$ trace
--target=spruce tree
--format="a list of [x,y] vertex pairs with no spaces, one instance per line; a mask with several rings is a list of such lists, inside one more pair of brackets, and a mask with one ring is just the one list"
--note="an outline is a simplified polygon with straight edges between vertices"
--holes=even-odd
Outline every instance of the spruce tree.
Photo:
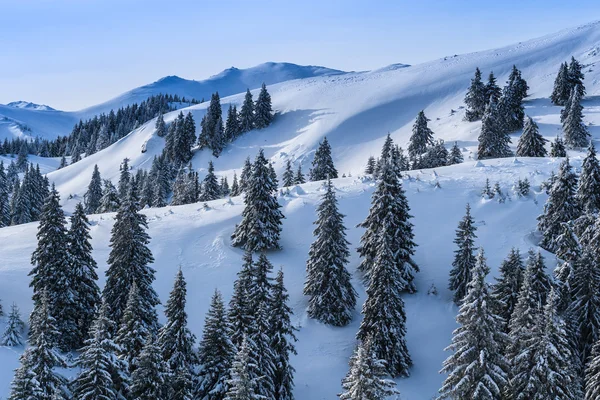
[[433,132],[427,125],[428,120],[422,109],[418,114],[412,129],[412,134],[409,141],[408,151],[410,159],[414,161],[418,156],[423,154],[427,151],[427,147],[433,145]]
[[23,340],[22,336],[25,326],[24,322],[21,319],[20,311],[16,304],[13,302],[8,318],[5,329],[2,336],[2,340],[0,341],[0,345],[5,346],[13,347],[14,346],[19,346],[23,344]]
[[221,192],[219,184],[217,179],[214,173],[214,165],[212,161],[209,161],[207,173],[203,181],[202,186],[202,191],[199,200],[204,202],[207,201],[215,200],[221,197]]
[[120,202],[124,202],[128,195],[130,186],[131,176],[129,164],[129,159],[125,158],[122,162],[120,166],[120,175],[118,185],[118,191]]
[[403,189],[402,184],[397,174],[397,170],[392,163],[384,167],[378,186],[372,196],[370,209],[367,217],[359,226],[367,229],[362,236],[358,252],[363,258],[358,268],[364,275],[365,281],[369,281],[377,252],[379,237],[383,227],[383,221],[387,219],[393,226],[395,231],[385,233],[391,235],[385,239],[388,243],[391,252],[394,256],[394,263],[400,274],[400,290],[415,294],[414,274],[420,270],[412,258],[416,245],[413,241],[413,226],[411,222],[410,208]]
[[[131,398],[138,400],[154,400],[167,398],[168,394],[166,382],[168,368],[161,356],[161,349],[156,343],[156,339],[153,334],[148,334],[143,349],[136,360],[135,364],[135,368],[131,375]],[[184,396],[176,397],[177,399],[188,400],[192,399],[191,392],[187,392]]]
[[11,383],[11,390],[8,399],[11,400],[20,400],[27,399],[31,400],[44,398],[38,377],[32,368],[31,352],[33,351],[29,347],[20,357],[20,366],[15,371],[14,377]]
[[584,75],[582,71],[583,66],[573,57],[572,57],[568,67],[567,79],[568,81],[570,90],[576,89],[580,97],[583,98],[586,92],[583,83]]
[[101,199],[99,208],[96,211],[97,213],[114,212],[118,210],[121,202],[120,201],[117,190],[110,180],[104,180],[104,185],[103,194]]
[[331,153],[331,147],[326,137],[320,142],[313,159],[311,172],[310,175],[310,180],[315,181],[338,178],[338,173],[334,165]]
[[495,158],[508,157],[512,155],[509,147],[510,137],[503,131],[499,113],[496,101],[492,98],[486,107],[482,121],[482,125],[481,132],[478,138],[478,159]]
[[162,113],[160,113],[157,118],[156,120],[155,127],[157,136],[162,137],[166,136],[167,130],[166,125]]
[[517,146],[516,156],[521,157],[544,157],[548,154],[545,148],[546,139],[542,137],[539,133],[538,125],[534,122],[532,118],[528,116],[525,119],[525,123],[523,133],[519,139]]
[[274,364],[275,368],[273,380],[276,400],[294,400],[293,392],[294,382],[293,377],[295,370],[290,363],[290,354],[297,354],[293,342],[298,341],[294,333],[297,329],[291,325],[292,308],[288,306],[289,296],[284,285],[284,278],[283,271],[279,270],[275,279],[275,283],[272,289],[272,300],[270,308],[270,331],[269,336],[271,340],[270,346],[274,354]]
[[220,193],[222,197],[231,195],[230,194],[230,190],[227,178],[226,176],[225,176],[221,178],[220,185],[219,190],[220,188]]
[[384,361],[377,358],[371,348],[372,346],[371,342],[368,338],[366,341],[359,343],[350,360],[350,367],[348,373],[342,381],[342,387],[344,391],[338,395],[341,400],[383,400],[395,394],[399,394],[395,382],[389,379]]
[[228,316],[230,327],[230,338],[233,344],[238,348],[241,346],[244,336],[248,333],[248,329],[251,323],[252,317],[252,313],[249,302],[249,292],[252,281],[253,269],[253,265],[252,252],[246,250],[243,259],[244,261],[240,270],[237,274],[237,278],[234,283],[234,288],[232,297],[229,304],[229,309]]
[[255,373],[255,360],[251,359],[250,346],[247,338],[244,338],[242,343],[236,355],[229,373],[230,378],[227,382],[227,392],[224,400],[261,400],[266,397],[256,393],[257,381],[262,378]]
[[280,206],[274,194],[276,187],[271,178],[267,160],[265,158],[262,148],[256,157],[252,170],[252,176],[247,184],[246,193],[244,200],[245,206],[240,224],[236,226],[235,230],[231,237],[233,246],[241,246],[252,251],[261,251],[280,248],[279,243],[279,238],[281,230],[281,221],[284,215],[279,211]]
[[579,178],[576,196],[580,208],[583,212],[590,213],[594,213],[600,211],[600,165],[596,156],[596,152],[593,144],[590,141],[587,154],[583,161]]
[[275,385],[275,375],[276,367],[275,363],[276,359],[274,351],[271,347],[270,326],[269,310],[270,306],[270,302],[262,301],[255,310],[253,322],[249,328],[248,340],[251,345],[250,350],[251,358],[255,360],[254,364],[255,372],[260,378],[257,382],[255,393],[269,399],[274,399],[276,390]]
[[4,165],[3,161],[0,161],[0,227],[2,227],[10,225],[10,214],[9,191],[9,183],[7,177],[5,173]]
[[563,140],[558,136],[557,136],[554,142],[551,142],[550,158],[551,157],[556,157],[554,158],[562,157],[566,157],[567,155],[565,145]]
[[102,182],[97,164],[94,167],[94,169],[91,180],[86,193],[84,196],[85,208],[85,213],[90,214],[96,213],[99,208],[101,204],[102,194]]
[[307,312],[310,317],[326,324],[337,326],[345,326],[351,321],[356,303],[357,294],[351,283],[351,276],[344,265],[348,263],[350,253],[348,247],[349,243],[346,239],[346,229],[343,223],[344,215],[339,212],[334,187],[328,179],[326,192],[322,197],[322,202],[317,208],[317,221],[313,224],[317,226],[313,233],[316,238],[310,247],[304,291],[305,295],[310,296]]
[[365,168],[365,174],[374,174],[376,165],[376,161],[374,157],[372,156],[371,155],[368,159],[367,164]]
[[120,324],[134,282],[136,283],[142,303],[143,312],[142,316],[144,324],[149,330],[157,327],[157,315],[154,307],[159,303],[158,297],[152,286],[155,270],[149,266],[154,260],[148,245],[150,238],[146,231],[148,227],[145,215],[138,213],[139,201],[132,187],[128,196],[121,206],[115,218],[115,222],[111,231],[110,245],[111,249],[108,260],[108,269],[106,273],[106,284],[103,290],[103,297],[106,302],[110,315],[116,323]]
[[232,106],[230,105],[228,110],[224,134],[227,141],[230,142],[236,139],[239,135],[239,124],[238,119],[237,110],[236,106]]
[[556,240],[561,231],[561,224],[576,219],[580,214],[580,210],[575,197],[577,182],[577,177],[567,159],[561,163],[557,177],[549,191],[549,196],[544,207],[543,213],[538,218],[538,229],[542,234],[542,240],[540,246],[545,249],[552,252],[556,251]]
[[240,132],[244,133],[254,129],[255,125],[254,104],[251,93],[248,88],[245,97],[245,98],[239,113],[239,122]]
[[[136,282],[131,287],[125,309],[119,325],[113,326],[118,328],[115,335],[115,341],[119,347],[119,357],[125,361],[130,373],[135,367],[135,363],[136,359],[142,350],[147,339],[147,337],[153,333],[154,328],[145,323],[144,318],[144,305]],[[110,306],[106,303],[108,311]]]
[[87,336],[88,332],[95,317],[95,312],[100,303],[100,290],[97,284],[98,276],[96,271],[97,265],[92,256],[91,235],[89,234],[90,226],[82,204],[78,203],[70,219],[71,224],[68,234],[68,251],[72,273],[74,278],[71,287],[74,294],[74,312],[78,328],[77,336],[78,342],[74,344],[80,346]]
[[508,362],[502,352],[508,340],[507,335],[502,331],[503,319],[494,312],[497,307],[488,285],[485,281],[486,276],[489,272],[482,248],[477,257],[477,261],[472,280],[456,319],[460,326],[453,333],[452,344],[445,349],[455,352],[445,360],[441,372],[448,374],[440,390],[440,399],[502,399],[502,391],[508,381]]
[[504,322],[502,327],[504,332],[508,333],[508,328],[510,321],[519,299],[519,295],[524,278],[525,267],[519,250],[513,247],[506,259],[502,261],[499,270],[500,274],[500,278],[496,278],[496,282],[493,286],[492,294],[499,308],[495,310],[497,315],[502,318]]
[[270,125],[273,119],[271,101],[271,97],[266,88],[265,82],[263,83],[256,102],[254,110],[255,112],[255,127],[258,129],[262,129]]
[[240,177],[240,182],[239,184],[240,188],[240,192],[246,193],[247,191],[252,174],[252,164],[250,160],[250,157],[247,157],[244,163]]
[[229,377],[229,371],[237,349],[229,337],[231,329],[222,297],[219,291],[215,290],[205,321],[202,339],[200,343],[198,352],[200,369],[196,391],[196,398],[216,400],[222,400],[226,394],[227,386],[226,384]]
[[563,63],[560,67],[556,78],[555,78],[553,91],[550,97],[551,101],[556,105],[563,106],[568,99],[571,93],[571,88],[569,82],[568,72],[568,68],[567,63]]
[[585,400],[595,400],[600,398],[600,339],[594,345],[589,363],[585,371]]
[[455,141],[448,155],[448,157],[446,165],[453,165],[461,163],[465,160],[460,149]]
[[485,99],[487,105],[491,101],[498,102],[502,94],[501,88],[497,85],[495,76],[491,71],[488,77],[488,81],[485,86]]
[[302,184],[306,183],[306,180],[304,174],[302,173],[301,164],[299,164],[298,167],[295,177],[295,184]]
[[454,300],[455,304],[460,305],[467,292],[468,286],[472,279],[472,271],[474,270],[476,261],[474,253],[474,239],[477,237],[475,231],[477,230],[470,212],[470,204],[466,205],[466,213],[462,220],[459,222],[454,241],[458,248],[454,251],[455,255],[450,272],[449,289],[454,291]]
[[118,358],[119,348],[113,339],[111,332],[115,330],[114,324],[107,314],[107,307],[102,305],[90,331],[90,334],[75,364],[82,369],[71,385],[74,400],[88,400],[92,399],[115,400],[125,400],[129,389],[129,376],[126,363]]
[[373,345],[372,349],[378,359],[383,359],[386,363],[387,372],[393,377],[409,375],[409,369],[412,363],[406,344],[406,316],[404,306],[404,302],[401,297],[401,292],[406,288],[406,284],[397,265],[397,259],[390,239],[398,230],[392,215],[386,215],[381,222],[381,227],[375,245],[375,256],[370,267],[370,281],[367,288],[367,298],[362,309],[363,318],[356,338],[362,341],[371,339]]
[[465,120],[472,122],[481,119],[488,99],[490,98],[486,96],[486,89],[481,78],[481,71],[477,67],[470,86],[466,93],[464,101],[467,107],[465,115]]
[[282,183],[284,187],[289,187],[294,185],[295,183],[295,179],[294,172],[292,169],[291,159],[286,161],[286,165],[284,173],[282,177]]
[[[582,244],[575,234],[570,223],[563,223],[561,227],[561,233],[557,238],[556,242],[557,244],[556,255],[559,260],[559,264],[555,268],[554,272],[557,294],[557,303],[559,311],[562,312],[571,304],[573,291],[571,287],[574,274],[574,268],[582,250]],[[593,222],[590,223],[593,230]]]
[[234,174],[230,192],[230,195],[233,197],[238,196],[242,193],[241,192],[239,185],[237,176],[235,172],[234,173]]
[[166,362],[169,373],[167,387],[170,398],[183,399],[185,394],[192,392],[192,377],[194,373],[194,369],[198,361],[194,348],[195,337],[187,327],[187,314],[185,310],[187,293],[186,284],[182,271],[180,269],[176,276],[175,283],[165,307],[166,324],[161,328],[158,338],[158,344],[162,354],[162,359]]
[[565,139],[565,144],[570,148],[581,148],[589,145],[590,135],[583,121],[583,116],[582,112],[583,108],[580,103],[581,101],[581,95],[578,85],[572,91],[571,97],[569,100],[570,107],[566,118],[563,123],[563,131]]

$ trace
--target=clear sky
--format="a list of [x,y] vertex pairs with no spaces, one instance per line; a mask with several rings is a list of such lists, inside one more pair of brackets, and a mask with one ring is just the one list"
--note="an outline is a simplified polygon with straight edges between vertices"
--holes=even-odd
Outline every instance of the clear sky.
[[548,0],[459,1],[441,0],[185,0],[176,1],[130,0],[0,0],[0,104],[22,99],[66,110],[75,110],[107,100],[125,91],[169,75],[200,80],[231,66],[243,68],[269,61],[280,61],[317,65],[346,70],[364,70],[377,68],[393,63],[413,64],[445,56],[503,46],[600,19],[600,0],[579,0],[575,2]]

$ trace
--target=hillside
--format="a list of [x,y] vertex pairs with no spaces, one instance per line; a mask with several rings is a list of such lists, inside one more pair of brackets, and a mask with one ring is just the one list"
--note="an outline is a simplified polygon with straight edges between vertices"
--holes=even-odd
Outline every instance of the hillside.
[[[314,227],[315,209],[323,192],[322,182],[313,182],[291,188],[289,193],[278,197],[285,217],[281,240],[282,250],[267,254],[276,269],[283,268],[294,314],[292,321],[298,328],[297,356],[291,359],[296,371],[295,397],[299,400],[334,400],[347,367],[360,321],[360,308],[365,299],[364,288],[355,272],[359,262],[355,249],[364,230],[355,226],[366,217],[376,182],[362,174],[368,156],[378,155],[385,136],[389,131],[395,142],[406,148],[415,116],[423,108],[437,137],[449,143],[457,141],[465,156],[465,163],[433,170],[410,171],[403,181],[415,226],[416,260],[421,269],[416,279],[418,293],[405,296],[407,319],[407,342],[414,364],[409,378],[397,380],[402,400],[425,400],[434,398],[444,378],[438,371],[448,354],[442,350],[450,343],[457,309],[446,286],[454,249],[454,231],[469,202],[478,230],[476,244],[485,248],[492,276],[497,276],[499,264],[513,246],[524,252],[537,245],[536,220],[547,197],[539,185],[558,169],[561,159],[528,158],[473,161],[470,157],[476,147],[481,123],[464,122],[463,97],[476,67],[486,76],[492,69],[502,84],[515,63],[530,86],[525,112],[537,120],[542,134],[550,139],[560,133],[560,108],[551,105],[548,99],[559,64],[574,55],[585,66],[587,97],[583,104],[585,117],[595,141],[600,137],[600,23],[595,23],[498,49],[445,58],[413,66],[395,65],[368,72],[314,76],[268,85],[277,114],[273,125],[263,130],[249,132],[225,149],[215,162],[216,174],[231,177],[248,155],[253,158],[261,146],[280,174],[288,158],[308,171],[316,145],[326,136],[332,145],[334,162],[341,173],[353,176],[334,180],[352,251],[348,267],[359,295],[354,321],[345,328],[330,328],[306,317],[307,298],[302,294],[306,261]],[[154,286],[164,304],[179,266],[188,281],[188,310],[190,329],[200,337],[211,295],[217,287],[228,301],[234,278],[242,263],[242,250],[230,247],[230,237],[243,209],[242,197],[207,202],[207,209],[201,203],[144,210],[149,220],[150,247],[154,255],[157,274]],[[66,211],[70,212],[86,191],[95,163],[99,166],[102,177],[118,181],[119,162],[127,156],[133,169],[149,168],[153,157],[162,151],[165,139],[157,137],[152,120],[109,147],[70,166],[47,174],[60,191]],[[29,284],[30,256],[36,244],[36,223],[0,229],[4,263],[0,263],[0,297],[5,308],[14,300],[26,316],[32,307]],[[114,214],[91,215],[94,256],[100,267],[100,283],[102,287]],[[0,397],[6,397],[21,348],[0,348]],[[509,197],[505,203],[482,199],[480,194],[486,179],[498,184]],[[529,178],[533,191],[527,198],[518,198],[512,188],[518,178]],[[202,174],[212,156],[206,151],[197,151],[191,163]],[[221,97],[223,108],[242,102],[243,92]],[[199,104],[183,110],[192,112],[198,126],[208,104]],[[543,251],[549,272],[556,264],[555,256]],[[569,153],[576,170],[581,166],[582,153]],[[432,283],[439,295],[426,294]],[[164,116],[169,123],[179,111]],[[513,134],[513,148],[520,133]]]

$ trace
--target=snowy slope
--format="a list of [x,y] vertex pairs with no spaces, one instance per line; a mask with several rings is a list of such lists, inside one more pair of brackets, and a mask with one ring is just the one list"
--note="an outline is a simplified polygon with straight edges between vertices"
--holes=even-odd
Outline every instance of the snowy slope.
[[135,103],[139,103],[156,94],[176,94],[187,98],[210,99],[211,94],[218,91],[222,97],[242,92],[248,88],[253,89],[259,88],[264,81],[268,85],[290,80],[319,76],[339,75],[345,72],[318,66],[304,66],[288,63],[276,63],[270,62],[246,69],[229,68],[216,75],[201,81],[189,80],[174,76],[165,77],[153,83],[128,91],[117,97],[108,101],[79,111],[69,112],[59,111],[45,105],[39,105],[24,101],[17,101],[4,105],[0,105],[0,139],[23,136],[32,137],[53,138],[70,133],[74,125],[81,119],[87,119],[102,113]]

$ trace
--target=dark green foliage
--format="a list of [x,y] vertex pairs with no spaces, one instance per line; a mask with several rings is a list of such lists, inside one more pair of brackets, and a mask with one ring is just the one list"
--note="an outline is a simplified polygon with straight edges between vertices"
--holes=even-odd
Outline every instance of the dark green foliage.
[[470,211],[470,204],[466,205],[466,213],[462,220],[459,222],[454,241],[458,248],[454,252],[455,254],[450,273],[449,285],[449,289],[454,291],[454,301],[458,306],[467,293],[468,285],[472,279],[472,272],[475,267],[476,258],[473,253],[475,248],[473,240],[477,237],[475,233],[477,229],[471,216]]
[[315,181],[338,178],[338,173],[334,165],[331,153],[331,147],[326,137],[320,142],[313,159],[311,172],[310,175],[310,180]]

